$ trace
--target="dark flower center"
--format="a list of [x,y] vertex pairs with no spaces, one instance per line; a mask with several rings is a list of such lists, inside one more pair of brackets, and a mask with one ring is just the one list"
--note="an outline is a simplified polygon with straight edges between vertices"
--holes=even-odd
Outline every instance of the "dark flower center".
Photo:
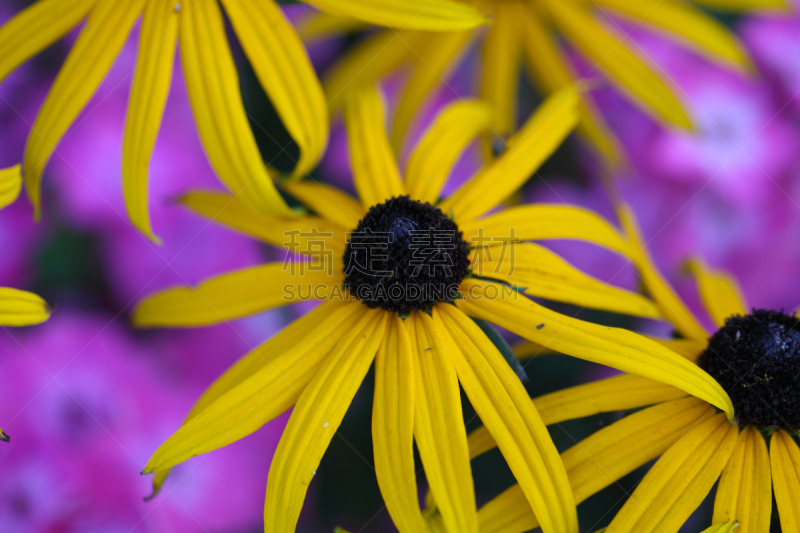
[[469,248],[456,224],[437,207],[412,200],[407,196],[399,196],[371,207],[350,237],[344,254],[345,284],[353,294],[370,307],[378,307],[391,311],[401,313],[430,308],[438,302],[449,301],[457,297],[459,284],[469,272]]
[[740,424],[766,428],[800,429],[800,319],[781,312],[754,309],[751,314],[743,316],[736,315],[727,319],[725,325],[712,336],[707,348],[698,359],[698,364],[720,383],[732,400]]

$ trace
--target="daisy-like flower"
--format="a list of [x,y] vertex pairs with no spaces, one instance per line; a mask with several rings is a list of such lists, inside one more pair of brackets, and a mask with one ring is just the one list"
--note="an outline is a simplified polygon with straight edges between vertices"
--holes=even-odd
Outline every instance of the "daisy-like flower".
[[[439,87],[460,62],[473,42],[481,38],[482,69],[479,95],[497,109],[492,132],[504,136],[514,131],[519,68],[523,61],[538,91],[544,96],[576,83],[578,75],[559,40],[564,40],[590,62],[593,71],[598,70],[642,109],[663,123],[686,128],[692,128],[692,121],[671,83],[650,61],[644,52],[626,38],[626,31],[614,21],[620,19],[655,29],[683,43],[712,60],[744,71],[752,68],[746,53],[734,35],[700,8],[677,0],[463,0],[489,15],[493,22],[487,32],[472,30],[435,34],[413,31],[383,31],[371,36],[339,62],[322,82],[335,110],[337,99],[353,79],[373,80],[393,71],[402,64],[410,64],[410,73],[398,105],[392,135],[394,145],[399,148],[419,106],[435,88]],[[579,131],[612,162],[619,159],[619,150],[613,135],[588,98],[582,98]],[[338,29],[343,32],[354,29],[349,21],[322,13],[313,15],[300,30],[306,41],[326,37]],[[699,6],[732,11],[760,11],[787,8],[785,0],[702,0],[693,2]]]
[[[15,327],[39,324],[47,320],[50,314],[50,308],[42,298],[32,293],[11,288],[0,287],[0,327],[10,326]],[[0,169],[0,209],[4,208],[17,198],[21,190],[22,177],[19,165],[5,169]],[[0,428],[0,440],[8,442],[10,437]]]
[[[154,239],[147,207],[148,161],[153,150],[169,88],[177,44],[199,132],[215,171],[234,194],[240,195],[251,207],[290,217],[292,212],[275,189],[270,170],[262,161],[242,103],[238,76],[224,28],[223,7],[259,80],[287,129],[300,148],[300,157],[293,174],[301,177],[315,166],[327,144],[328,122],[324,95],[301,41],[274,0],[137,0],[121,2],[113,0],[39,0],[0,27],[0,81],[25,61],[87,19],[32,127],[23,163],[27,191],[39,215],[42,172],[60,140],[94,93],[120,51],[137,20],[141,20],[137,66],[134,72],[122,153],[123,185],[129,217],[135,226]],[[308,0],[328,12],[375,22],[428,30],[461,30],[482,24],[482,16],[469,7],[447,0],[372,0],[365,2],[350,0]]]
[[[637,262],[646,288],[681,338],[658,341],[683,354],[687,359],[710,374],[728,393],[735,409],[735,425],[708,403],[674,388],[632,375],[623,375],[545,395],[535,401],[547,424],[617,410],[640,409],[561,453],[578,503],[653,459],[659,458],[607,528],[607,533],[637,532],[677,532],[719,479],[710,532],[737,524],[741,532],[763,533],[770,530],[773,490],[783,531],[800,531],[800,449],[796,440],[800,424],[800,323],[797,313],[748,308],[735,281],[728,275],[708,269],[700,260],[688,264],[698,283],[700,295],[717,329],[708,333],[657,271],[642,244],[631,212],[623,208],[621,216],[635,246],[641,249]],[[480,510],[482,532],[522,532],[536,527],[537,519],[514,486]],[[487,431],[482,428],[470,436],[471,457],[494,446]]]
[[416,441],[443,528],[453,532],[477,532],[478,520],[459,391],[460,384],[501,449],[545,532],[578,532],[575,508],[565,473],[551,439],[518,377],[474,318],[487,320],[525,337],[576,356],[668,382],[730,411],[729,399],[707,374],[661,345],[630,332],[589,324],[551,311],[526,298],[525,294],[642,316],[657,316],[653,303],[637,294],[611,287],[578,271],[544,247],[526,241],[548,239],[581,239],[626,254],[629,246],[616,229],[598,216],[576,207],[547,205],[519,206],[480,218],[513,193],[557,147],[577,123],[578,95],[571,89],[553,95],[509,142],[507,151],[475,175],[452,196],[439,201],[440,191],[458,154],[486,128],[490,111],[484,103],[464,100],[445,109],[412,154],[402,180],[385,132],[383,107],[376,89],[363,87],[349,96],[344,111],[356,188],[361,202],[330,186],[311,183],[288,184],[286,190],[316,214],[290,219],[256,213],[229,194],[191,193],[182,202],[197,212],[266,241],[315,258],[310,262],[268,264],[220,276],[195,287],[178,287],[153,295],[136,306],[134,321],[139,326],[198,326],[237,318],[298,300],[317,299],[324,302],[238,362],[203,395],[182,426],[154,455],[144,470],[156,473],[156,489],[171,466],[242,438],[294,406],[270,469],[265,508],[265,531],[294,532],[305,494],[326,448],[370,366],[375,362],[373,437],[376,475],[389,512],[400,531],[423,531],[428,527],[419,506],[412,448]]

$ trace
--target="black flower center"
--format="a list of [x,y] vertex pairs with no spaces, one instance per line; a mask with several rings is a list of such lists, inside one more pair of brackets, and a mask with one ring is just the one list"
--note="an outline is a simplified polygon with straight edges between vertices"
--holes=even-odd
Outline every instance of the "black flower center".
[[738,420],[742,424],[765,428],[800,429],[800,319],[781,312],[754,309],[750,315],[729,317],[722,328],[713,335],[707,348],[698,359],[698,364],[720,383],[732,400]]
[[438,302],[449,301],[457,297],[459,285],[469,270],[468,246],[456,224],[437,207],[412,200],[407,196],[399,196],[371,207],[349,238],[344,256],[345,284],[353,294],[370,307],[377,307],[400,313],[429,308]]

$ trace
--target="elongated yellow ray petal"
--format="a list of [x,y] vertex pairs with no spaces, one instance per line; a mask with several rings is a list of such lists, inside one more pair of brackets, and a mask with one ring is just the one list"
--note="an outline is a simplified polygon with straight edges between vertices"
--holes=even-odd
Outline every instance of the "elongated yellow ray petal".
[[212,165],[222,180],[234,194],[253,207],[275,216],[293,216],[293,212],[279,195],[268,170],[263,163],[244,109],[240,92],[239,79],[228,42],[219,4],[215,1],[195,0],[184,0],[181,10],[187,13],[180,26],[180,39],[181,59],[190,100],[200,135]]
[[[294,405],[308,384],[317,373],[322,362],[338,353],[335,348],[344,335],[360,331],[367,316],[368,308],[356,302],[332,308],[313,328],[303,321],[306,328],[303,336],[295,327],[262,345],[223,376],[219,385],[215,385],[207,392],[208,400],[192,417],[155,452],[145,468],[145,472],[153,472],[171,467],[192,457],[225,446],[250,434]],[[264,363],[261,367],[257,358],[263,358]]]
[[[522,26],[524,57],[534,81],[542,93],[548,94],[577,84],[579,77],[571,67],[570,60],[562,51],[550,33],[541,22],[537,14],[526,5],[517,4],[517,17]],[[621,151],[613,134],[586,94],[582,96],[579,106],[580,121],[578,125],[578,131],[594,144],[603,156],[614,165],[621,161]]]
[[[581,441],[561,454],[577,503],[579,503],[665,452],[690,428],[704,415],[712,412],[711,408],[702,401],[692,398],[663,403],[628,416]],[[521,533],[539,526],[537,517],[521,498],[521,489],[516,484],[482,507],[479,512],[481,533]]]
[[489,129],[492,121],[492,109],[486,103],[476,100],[460,100],[444,109],[437,117],[412,153],[406,166],[405,181],[408,192],[413,199],[433,204],[437,201],[453,165],[469,144],[481,133]]
[[430,35],[426,41],[418,51],[416,46],[412,51],[411,58],[416,63],[397,104],[394,121],[392,125],[391,136],[392,144],[396,152],[400,153],[408,128],[412,124],[426,99],[435,88],[445,83],[468,49],[470,41],[475,32],[467,30],[459,32],[452,32]]
[[403,29],[413,29],[437,31],[452,31],[473,28],[486,23],[486,18],[473,8],[465,4],[449,0],[371,0],[367,3],[362,0],[302,0],[322,10],[335,15],[344,15],[377,25]]
[[410,331],[415,350],[414,358],[416,391],[415,402],[414,434],[431,491],[444,522],[447,531],[474,533],[478,531],[477,512],[457,375],[439,331],[432,318],[421,312],[413,312],[410,317]]
[[481,97],[491,105],[495,112],[495,119],[493,123],[493,133],[503,136],[507,135],[515,130],[520,67],[522,56],[522,28],[517,6],[521,4],[513,0],[494,3],[494,19],[483,44],[483,68],[480,93]]
[[773,487],[782,529],[786,531],[800,531],[800,509],[797,504],[800,499],[800,449],[797,444],[789,434],[782,430],[778,430],[773,434],[770,444],[770,456]]
[[427,528],[419,506],[413,448],[414,404],[415,390],[413,360],[414,354],[407,328],[402,319],[393,316],[388,324],[386,336],[375,359],[375,386],[372,422],[373,450],[376,476],[387,509],[399,531],[424,532]]
[[730,533],[733,531],[738,529],[739,525],[739,521],[729,521],[722,523],[713,525],[706,529],[700,533]]
[[50,313],[50,309],[46,302],[40,297],[32,293],[11,288],[0,287],[0,326],[24,326],[36,324],[46,321],[49,317]]
[[122,157],[122,170],[123,188],[128,215],[133,225],[153,240],[158,241],[152,230],[148,206],[148,166],[155,143],[170,86],[177,37],[180,12],[176,12],[172,3],[163,1],[150,1],[143,7],[138,56],[126,121]]
[[313,255],[317,244],[323,243],[325,248],[337,254],[343,253],[346,245],[345,233],[339,225],[320,218],[307,216],[298,218],[272,216],[255,211],[241,199],[225,193],[209,192],[194,192],[186,195],[180,200],[185,206],[217,223],[222,224],[276,246],[283,246],[287,251]]
[[21,188],[22,182],[21,165],[17,165],[4,169],[0,169],[0,210],[14,202],[19,195]]
[[[662,402],[666,402],[684,397],[687,393],[674,387],[635,375],[625,374],[572,387],[538,397],[533,400],[545,424],[549,425],[606,412],[634,409]],[[480,427],[468,436],[471,459],[491,449],[496,445],[489,435],[485,427]]]
[[710,269],[698,258],[688,263],[689,268],[695,277],[705,306],[718,328],[724,326],[726,319],[734,315],[745,315],[747,306],[740,288],[734,278],[726,273]]
[[478,276],[499,280],[520,288],[530,295],[556,301],[571,303],[579,306],[637,316],[653,318],[660,318],[660,311],[653,302],[639,294],[615,287],[585,274],[548,249],[532,243],[523,243],[504,247],[489,247],[473,251],[472,264],[473,273]]
[[[184,425],[230,390],[242,383],[265,367],[280,359],[285,353],[296,349],[298,345],[304,345],[308,351],[318,343],[326,343],[330,347],[344,333],[343,322],[351,318],[346,314],[354,308],[343,309],[349,303],[338,301],[326,301],[302,317],[288,325],[273,337],[245,355],[216,380],[199,398],[184,421]],[[160,490],[171,469],[167,468],[156,472],[153,481],[153,492],[147,499],[154,497]],[[304,388],[311,376],[311,372],[307,372],[291,382],[291,387],[299,391]],[[289,408],[297,398],[289,395],[285,397],[284,407],[280,407],[276,398],[270,403],[276,410]],[[276,381],[274,386],[282,387],[281,381]],[[317,352],[312,352],[310,357],[314,358]],[[358,317],[354,314],[352,320]],[[314,366],[307,366],[309,370]]]
[[0,27],[0,81],[24,62],[60,38],[79,23],[88,13],[97,0],[76,0],[66,2],[62,0],[38,0]]
[[684,336],[707,343],[708,334],[667,282],[657,269],[639,229],[633,211],[625,204],[618,206],[617,211],[621,224],[630,242],[630,249],[631,257],[637,267],[646,290],[660,307],[662,315]]
[[465,240],[476,248],[491,246],[500,246],[504,243],[533,240],[564,239],[572,239],[586,241],[615,251],[625,256],[631,255],[631,248],[619,231],[597,214],[583,208],[566,205],[535,204],[512,207],[480,220],[463,222],[459,223]]
[[313,43],[330,38],[340,37],[344,34],[363,30],[369,26],[364,22],[351,17],[334,15],[324,12],[314,11],[306,16],[296,24],[296,31],[301,40],[307,44]]
[[348,194],[332,186],[309,180],[302,182],[288,183],[284,185],[285,189],[321,216],[349,231],[354,229],[366,213],[362,204]]
[[678,38],[690,45],[697,51],[713,59],[734,65],[741,68],[753,68],[743,47],[736,37],[723,25],[701,11],[687,4],[673,0],[646,0],[634,2],[628,2],[624,0],[597,0],[595,4],[632,18],[637,24],[642,23],[653,25],[665,30],[665,35]]
[[300,157],[292,176],[302,176],[314,168],[325,149],[328,138],[328,114],[325,97],[321,85],[300,39],[281,11],[276,2],[256,0],[222,0],[225,10],[262,86],[267,93],[285,127],[300,148]]
[[350,156],[356,189],[363,205],[367,209],[392,197],[403,195],[404,191],[396,161],[391,149],[386,133],[384,119],[384,108],[376,86],[363,86],[353,90],[346,100],[344,111],[344,120],[349,139]]
[[751,425],[741,431],[737,445],[727,465],[722,473],[715,500],[713,522],[717,523],[736,520],[740,523],[741,533],[753,533],[769,531],[772,501],[769,453],[764,439],[760,432]]
[[343,281],[342,266],[340,260],[337,265],[320,263],[316,265],[291,262],[265,264],[227,273],[207,280],[196,287],[177,287],[158,292],[139,302],[133,313],[133,323],[139,327],[180,327],[209,325],[248,316],[303,299],[322,299],[332,290],[334,285]]
[[590,60],[599,68],[624,92],[655,117],[661,121],[688,129],[692,128],[692,121],[671,87],[649,66],[636,54],[629,49],[623,38],[611,34],[585,11],[584,7],[571,1],[557,0],[547,0],[546,6],[558,30]]
[[657,532],[676,533],[711,489],[727,463],[737,443],[738,428],[728,422],[722,413],[707,418],[696,425],[687,433],[660,458],[636,489],[608,527],[608,533],[628,533],[633,531],[644,533]]
[[141,4],[133,2],[119,2],[115,0],[98,0],[91,12],[87,24],[81,32],[58,75],[35,121],[26,146],[23,165],[27,193],[34,205],[36,218],[40,217],[40,188],[43,171],[57,145],[70,125],[84,107],[105,76],[126,40],[131,28],[141,12]]
[[791,3],[786,0],[693,0],[695,3],[722,11],[763,11],[767,12],[772,11],[784,11],[791,8]]
[[528,120],[519,132],[512,136],[508,143],[506,151],[489,166],[477,174],[460,188],[455,194],[442,203],[442,211],[453,213],[457,220],[464,221],[476,218],[494,207],[516,191],[531,175],[556,149],[574,128],[578,119],[577,111],[578,95],[575,88],[560,90],[550,96]]
[[647,337],[675,352],[689,360],[696,363],[699,356],[707,347],[707,342],[694,339],[667,339],[652,337]]
[[275,453],[268,477],[264,515],[265,531],[280,533],[294,533],[307,489],[327,447],[338,428],[350,403],[369,369],[383,337],[390,315],[383,310],[375,309],[366,311],[359,323],[339,341],[330,354],[320,365],[317,373],[299,398]]
[[571,318],[547,309],[506,287],[467,278],[461,285],[463,297],[455,303],[471,316],[487,320],[523,337],[569,355],[601,364],[677,387],[720,408],[733,420],[734,412],[730,398],[716,381],[697,366],[653,341],[626,330],[602,326]]

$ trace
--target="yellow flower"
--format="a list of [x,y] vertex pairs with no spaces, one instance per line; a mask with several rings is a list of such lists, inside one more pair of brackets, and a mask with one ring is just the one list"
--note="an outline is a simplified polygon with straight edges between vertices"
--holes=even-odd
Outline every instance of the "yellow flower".
[[[719,479],[711,531],[730,531],[737,523],[741,533],[770,531],[773,488],[783,531],[800,531],[800,449],[795,439],[800,426],[800,389],[797,378],[800,367],[800,319],[780,312],[753,310],[750,314],[736,282],[729,276],[709,269],[697,260],[689,265],[697,281],[703,302],[718,330],[708,334],[653,266],[628,209],[620,213],[635,246],[641,250],[636,260],[645,285],[664,315],[681,335],[680,339],[659,340],[711,374],[729,394],[735,408],[736,426],[709,404],[679,390],[637,376],[622,375],[553,393],[534,400],[547,424],[604,412],[642,409],[601,430],[562,453],[577,504],[646,463],[660,457],[607,528],[607,533],[637,532],[677,532]],[[512,487],[479,511],[483,531],[522,532],[534,528],[537,521],[517,487]],[[483,427],[469,436],[472,457],[494,446],[488,433]]]
[[[44,322],[49,318],[50,310],[46,302],[35,294],[11,288],[0,287],[0,327],[11,326],[23,326],[32,325]],[[0,169],[0,209],[12,203],[17,197],[21,189],[21,174],[19,166],[6,169]],[[0,439],[7,442],[10,437],[0,429]]]
[[[529,205],[505,209],[484,217],[519,188],[576,125],[578,98],[574,89],[553,94],[509,143],[507,151],[475,175],[452,196],[437,202],[453,161],[478,134],[490,111],[484,103],[464,100],[445,109],[412,154],[402,179],[384,130],[384,111],[376,89],[361,87],[345,102],[344,114],[358,200],[326,184],[289,183],[286,190],[317,214],[290,219],[256,213],[227,193],[191,193],[182,200],[188,207],[214,220],[280,247],[290,234],[292,251],[312,255],[312,263],[273,263],[226,274],[193,287],[177,287],[153,295],[136,306],[134,321],[139,326],[196,326],[230,320],[303,299],[324,299],[322,304],[239,361],[202,396],[183,425],[153,456],[144,470],[156,473],[157,489],[171,466],[243,438],[294,405],[293,411],[271,465],[265,505],[265,531],[293,532],[309,483],[352,398],[374,360],[376,381],[373,414],[373,438],[376,474],[390,514],[401,531],[420,531],[426,528],[417,500],[412,444],[415,440],[446,531],[477,532],[477,513],[459,392],[459,382],[500,448],[546,533],[577,532],[577,517],[565,473],[551,439],[518,377],[473,318],[487,320],[532,340],[576,356],[670,383],[730,412],[728,397],[698,368],[657,343],[627,331],[590,324],[545,309],[520,293],[642,316],[658,315],[652,303],[639,295],[611,287],[578,271],[546,248],[526,241],[567,238],[589,241],[626,255],[630,246],[617,230],[593,213],[571,206]],[[412,243],[430,234],[421,262]],[[385,247],[368,239],[389,235]],[[320,250],[320,235],[329,235],[323,243],[330,252]]]
[[[180,51],[183,69],[199,132],[213,167],[229,188],[254,208],[287,216],[293,213],[275,190],[270,171],[262,161],[243,107],[236,68],[226,36],[221,6],[225,11],[256,74],[301,153],[293,175],[302,176],[314,167],[327,145],[328,122],[323,91],[298,36],[274,0],[221,0],[166,0],[39,0],[0,28],[0,80],[88,17],[87,22],[63,65],[34,124],[25,150],[24,165],[27,191],[39,214],[40,185],[43,171],[57,144],[96,90],[124,44],[134,23],[141,18],[138,60],[133,81],[124,138],[122,172],[126,205],[132,223],[153,239],[147,204],[148,164],[157,135],[169,87],[177,43]],[[387,24],[429,30],[457,30],[477,26],[484,21],[475,10],[448,0],[372,0],[368,2],[349,0],[309,1],[321,8],[371,21],[377,16]]]
[[[371,81],[393,71],[402,64],[408,64],[409,75],[398,104],[392,136],[394,146],[399,149],[406,131],[424,100],[434,89],[442,85],[473,43],[481,38],[482,71],[480,77],[480,96],[498,111],[491,132],[504,136],[514,131],[520,63],[524,62],[538,91],[544,95],[575,84],[578,77],[559,42],[560,37],[581,53],[589,62],[641,108],[663,123],[691,129],[692,121],[672,84],[647,57],[607,15],[613,15],[661,31],[715,61],[741,69],[752,68],[746,53],[736,38],[721,24],[688,2],[667,0],[463,0],[490,15],[493,22],[486,33],[478,30],[433,34],[408,29],[400,31],[389,30],[376,33],[348,54],[324,78],[325,91],[335,110],[341,95],[354,80]],[[589,99],[583,98],[581,104],[580,132],[611,161],[619,160],[617,141]],[[354,29],[351,22],[320,13],[313,15],[298,31],[307,41]],[[713,8],[740,11],[787,8],[785,0],[701,0],[694,3]]]

